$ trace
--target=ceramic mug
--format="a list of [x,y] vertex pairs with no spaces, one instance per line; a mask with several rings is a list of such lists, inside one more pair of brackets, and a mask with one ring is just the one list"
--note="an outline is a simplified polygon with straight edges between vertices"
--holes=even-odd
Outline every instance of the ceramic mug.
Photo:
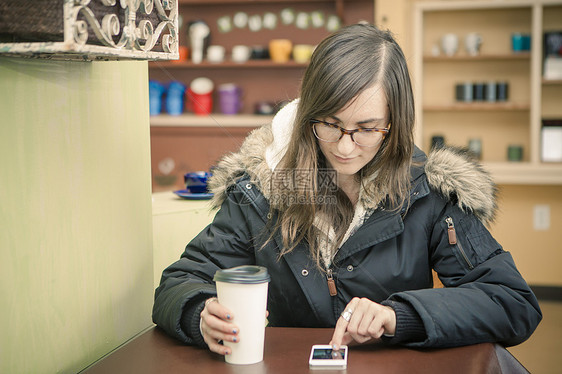
[[504,102],[508,101],[509,93],[509,83],[507,82],[497,82],[496,87],[496,101]]
[[203,171],[199,171],[195,172],[191,172],[184,175],[184,181],[187,190],[191,193],[208,193],[207,186],[208,179],[211,177],[211,173]]
[[448,34],[443,35],[441,39],[441,47],[446,56],[452,56],[457,52],[458,48],[459,41],[457,35],[452,33],[448,33]]
[[209,115],[212,111],[213,103],[212,94],[214,87],[213,81],[205,77],[199,77],[192,81],[187,91],[188,109],[198,115]]
[[207,60],[212,63],[220,63],[224,61],[225,52],[225,48],[223,46],[219,45],[212,45],[207,48]]
[[486,85],[487,84],[478,82],[473,84],[473,100],[476,101],[484,101],[486,97],[485,96],[485,89]]
[[245,45],[235,45],[232,49],[232,60],[235,62],[239,63],[243,63],[247,61],[250,57],[252,51],[250,47]]
[[497,98],[497,93],[496,95],[497,90],[496,83],[495,81],[491,81],[486,83],[485,89],[485,93],[486,101],[491,102],[495,102]]
[[466,51],[469,55],[474,56],[478,55],[480,52],[480,48],[482,43],[482,39],[480,35],[477,33],[473,32],[468,34],[465,37],[465,47]]
[[511,36],[512,47],[512,51],[515,52],[522,52],[524,49],[524,39],[523,34],[519,33],[513,33]]
[[267,47],[265,46],[253,46],[251,49],[251,53],[250,58],[259,60],[264,59],[269,59],[269,52]]
[[288,39],[272,39],[269,43],[269,51],[271,59],[275,62],[283,63],[289,61],[291,56],[292,48],[293,47],[292,42]]
[[149,82],[149,109],[150,115],[157,115],[161,113],[162,105],[162,97],[165,91],[166,91],[166,87],[160,83],[151,79]]
[[231,83],[218,85],[219,103],[220,109],[223,114],[231,115],[239,113],[242,108],[242,91],[240,87],[236,85]]
[[178,60],[172,60],[172,63],[183,63],[188,60],[189,55],[189,51],[188,47],[184,46],[179,46],[178,49],[178,53],[179,57]]
[[480,160],[482,156],[482,141],[479,139],[473,138],[475,139],[469,139],[468,145],[468,149],[476,158]]
[[314,47],[315,46],[304,44],[299,44],[295,45],[292,52],[294,61],[298,63],[306,63],[310,60]]
[[166,98],[166,109],[169,115],[178,115],[182,114],[183,110],[184,102],[184,94],[186,90],[186,86],[180,82],[176,81],[172,81],[168,86]]
[[514,162],[518,162],[522,161],[523,157],[523,147],[520,145],[509,145],[507,151],[507,155],[508,161]]

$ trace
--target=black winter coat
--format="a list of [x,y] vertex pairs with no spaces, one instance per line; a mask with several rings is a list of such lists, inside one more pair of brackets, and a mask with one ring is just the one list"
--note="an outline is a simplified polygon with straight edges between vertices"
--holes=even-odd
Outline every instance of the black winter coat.
[[[271,275],[268,298],[269,326],[314,327],[333,327],[347,303],[354,297],[364,297],[377,302],[392,300],[408,304],[421,317],[426,335],[425,341],[405,343],[410,346],[445,347],[491,342],[513,345],[520,343],[529,337],[542,318],[536,298],[517,270],[512,258],[491,235],[483,223],[493,215],[493,196],[479,197],[489,186],[486,173],[458,152],[442,150],[430,156],[428,161],[419,149],[415,156],[422,166],[412,168],[411,204],[400,211],[387,210],[379,203],[374,213],[339,249],[331,265],[338,295],[330,297],[325,274],[318,270],[304,243],[279,260],[280,234],[260,250],[269,235],[268,222],[275,219],[270,214],[267,189],[260,175],[259,161],[246,161],[254,154],[260,154],[259,145],[264,143],[263,136],[270,137],[266,129],[260,129],[261,135],[255,134],[248,139],[241,152],[223,161],[215,172],[214,186],[220,208],[211,224],[187,245],[181,259],[165,270],[155,296],[152,320],[169,334],[185,342],[192,343],[194,338],[181,329],[182,313],[200,304],[202,299],[217,294],[212,279],[217,269],[253,264],[265,266]],[[436,271],[445,288],[433,288],[432,269]],[[449,168],[452,164],[457,165],[461,160],[463,169],[456,173]],[[450,230],[456,232],[456,242],[450,239]],[[468,167],[471,174],[465,178],[461,175]],[[466,181],[474,179],[478,175],[476,186]]]

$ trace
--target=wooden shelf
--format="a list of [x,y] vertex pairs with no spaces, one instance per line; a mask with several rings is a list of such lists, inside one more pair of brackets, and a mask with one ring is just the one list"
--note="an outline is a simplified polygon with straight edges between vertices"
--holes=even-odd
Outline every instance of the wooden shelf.
[[[322,2],[326,2],[330,0],[178,0],[178,4],[183,5],[197,5],[220,4],[256,4],[287,3],[287,4],[294,3],[305,3]],[[348,2],[357,1],[359,0],[346,0]],[[334,2],[343,0],[331,0]]]
[[185,62],[174,61],[160,62],[150,62],[148,67],[154,69],[158,68],[175,69],[221,69],[225,68],[232,69],[246,69],[263,68],[267,69],[274,68],[304,68],[308,65],[305,63],[298,63],[294,61],[289,61],[285,63],[280,63],[269,60],[250,60],[243,63],[238,63],[230,61],[226,61],[221,63],[212,63],[205,61],[199,64],[195,64],[189,61]]
[[496,183],[502,185],[562,185],[562,163],[542,163],[520,162],[502,162],[498,163],[484,163],[484,167],[491,173]]
[[427,55],[423,57],[423,62],[454,62],[471,61],[469,62],[478,61],[495,61],[518,60],[530,60],[531,54],[526,52],[521,53],[495,54],[484,54],[475,56],[465,55],[443,56],[433,56]]
[[274,116],[266,115],[253,115],[249,114],[231,115],[218,114],[212,113],[211,115],[203,116],[192,114],[185,114],[177,116],[167,115],[158,115],[150,117],[150,125],[156,127],[258,127],[271,122]]
[[542,79],[542,84],[545,85],[562,85],[562,79],[554,80],[546,79]]
[[458,103],[438,105],[424,105],[422,110],[431,112],[444,111],[525,111],[530,110],[530,105],[517,103],[507,102],[498,103],[498,102],[493,103],[481,102],[474,102],[470,103]]

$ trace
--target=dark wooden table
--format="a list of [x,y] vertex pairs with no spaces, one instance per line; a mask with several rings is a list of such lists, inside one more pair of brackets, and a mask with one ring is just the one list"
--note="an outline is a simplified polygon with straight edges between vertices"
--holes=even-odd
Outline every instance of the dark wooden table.
[[[311,345],[316,344],[326,344],[331,339],[332,329],[292,328],[279,328],[267,327],[266,332],[264,362],[251,365],[233,365],[225,363],[223,357],[201,348],[183,345],[157,328],[152,328],[129,342],[88,368],[83,373],[91,374],[100,373],[131,373],[135,374],[152,373],[174,373],[221,374],[231,373],[256,374],[309,373],[308,361]],[[498,345],[488,343],[463,347],[444,349],[412,349],[374,345],[350,347],[347,370],[313,370],[315,374],[342,373],[350,374],[359,373],[452,373],[456,374],[471,373],[476,374],[511,373],[529,373],[507,350]]]

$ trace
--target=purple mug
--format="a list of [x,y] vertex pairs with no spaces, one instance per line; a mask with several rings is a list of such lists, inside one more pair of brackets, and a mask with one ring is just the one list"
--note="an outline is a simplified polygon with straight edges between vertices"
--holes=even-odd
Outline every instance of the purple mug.
[[239,113],[242,107],[242,102],[241,98],[242,94],[242,91],[240,87],[234,84],[223,84],[218,87],[219,101],[220,109],[223,114],[231,115]]

